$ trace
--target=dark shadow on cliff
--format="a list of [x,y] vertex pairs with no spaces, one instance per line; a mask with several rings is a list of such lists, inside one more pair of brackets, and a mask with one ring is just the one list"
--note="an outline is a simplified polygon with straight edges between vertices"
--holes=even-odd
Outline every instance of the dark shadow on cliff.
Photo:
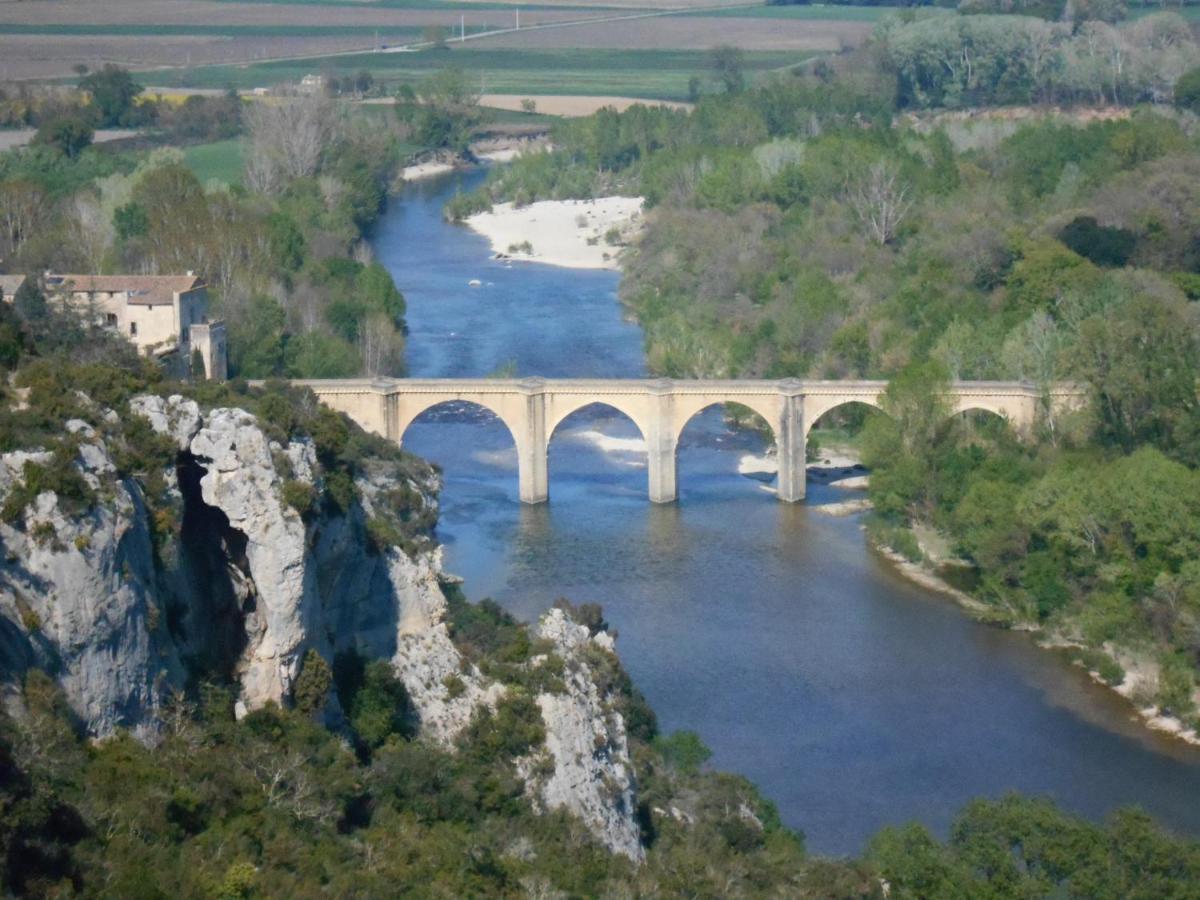
[[245,617],[254,608],[255,594],[246,557],[247,537],[231,526],[228,517],[219,509],[208,504],[203,499],[200,482],[206,472],[200,459],[189,453],[180,453],[177,462],[178,482],[184,505],[181,531],[178,586],[168,612],[169,627],[193,679],[228,682],[233,680],[234,668],[246,645]]

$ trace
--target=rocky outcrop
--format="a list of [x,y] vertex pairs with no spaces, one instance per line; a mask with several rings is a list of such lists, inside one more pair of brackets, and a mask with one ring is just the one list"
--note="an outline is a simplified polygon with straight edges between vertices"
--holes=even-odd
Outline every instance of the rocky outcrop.
[[[432,634],[442,665],[457,665],[457,655],[440,625],[446,604],[440,588],[440,554],[437,549],[408,553],[394,546],[377,546],[366,533],[377,500],[404,479],[406,495],[432,505],[436,482],[431,470],[424,481],[400,474],[394,466],[374,465],[358,481],[362,501],[336,513],[319,509],[305,518],[284,499],[284,484],[295,481],[320,493],[319,468],[311,441],[272,442],[252,414],[226,407],[204,414],[193,400],[148,395],[132,399],[130,408],[179,449],[179,464],[161,472],[166,487],[158,501],[178,509],[183,533],[154,536],[160,509],[150,509],[137,480],[118,478],[106,444],[82,421],[68,424],[80,440],[72,467],[84,476],[96,498],[71,510],[52,489],[31,498],[16,522],[0,524],[6,562],[0,574],[0,680],[17,678],[32,665],[54,673],[88,732],[102,737],[123,726],[148,737],[154,732],[157,709],[168,692],[187,683],[184,659],[213,661],[240,684],[239,712],[287,701],[305,653],[312,646],[329,660],[341,649],[356,649],[368,657],[396,656],[402,638]],[[0,454],[0,498],[24,484],[26,463],[49,464],[50,452]],[[431,702],[430,719],[448,723],[437,731],[448,735],[467,712],[447,716],[444,703]]]
[[397,674],[404,683],[424,734],[443,746],[449,746],[469,723],[476,709],[483,704],[493,706],[504,693],[503,685],[487,682],[473,665],[466,664],[451,640],[445,624],[439,624],[422,632],[412,632],[402,635],[393,661]]
[[230,529],[245,537],[245,559],[239,563],[253,586],[252,602],[247,604],[245,626],[247,645],[238,666],[242,704],[251,710],[270,702],[282,703],[289,696],[309,636],[318,622],[319,603],[315,566],[309,564],[309,529],[297,511],[288,507],[281,495],[282,479],[275,467],[269,442],[254,418],[240,409],[214,409],[190,441],[188,449],[205,472],[200,480],[203,502],[225,514]]
[[636,815],[635,785],[623,718],[610,697],[602,696],[592,667],[599,665],[616,665],[612,638],[605,631],[592,635],[588,628],[571,620],[558,608],[544,614],[537,627],[538,637],[554,642],[554,652],[564,660],[564,692],[539,694],[537,700],[546,729],[545,748],[522,762],[521,770],[536,806],[551,809],[564,809],[578,816],[607,848],[639,861],[644,857]]
[[[105,443],[82,421],[67,424],[80,440],[75,466],[92,489],[103,490],[103,498],[84,512],[73,510],[52,490],[41,491],[26,505],[21,529],[8,522],[0,524],[5,561],[0,571],[0,674],[18,674],[33,666],[53,672],[84,726],[93,734],[108,734],[122,726],[145,738],[152,736],[163,684],[182,679],[182,668],[167,635],[157,591],[150,524],[142,492],[134,481],[113,479],[114,466]],[[26,463],[45,467],[51,463],[51,453],[12,452],[0,455],[0,496],[6,496],[26,479]]]
[[[394,509],[429,514],[438,482],[432,470],[383,458],[356,465],[353,501],[342,497],[337,507],[313,501],[325,492],[316,449],[309,440],[275,441],[254,416],[238,407],[205,411],[184,397],[142,396],[131,401],[130,410],[171,443],[142,451],[136,467],[162,466],[162,470],[121,478],[105,440],[81,420],[66,424],[74,439],[52,452],[14,452],[0,455],[0,494],[8,520],[0,523],[5,563],[0,572],[0,683],[13,683],[31,666],[53,673],[87,732],[99,737],[124,727],[152,740],[163,702],[197,673],[236,680],[240,715],[269,703],[286,704],[310,648],[328,660],[350,648],[366,657],[389,659],[407,690],[424,738],[450,748],[482,705],[495,707],[508,689],[486,677],[456,649],[447,624],[440,550],[395,530]],[[531,665],[562,658],[562,679],[536,699],[545,727],[545,745],[516,763],[536,807],[571,811],[608,847],[637,861],[643,856],[635,814],[634,781],[622,715],[601,688],[617,663],[608,634],[594,634],[556,608],[541,619],[536,633],[552,650]],[[102,415],[114,448],[123,438],[116,415]],[[326,714],[339,718],[335,701]]]

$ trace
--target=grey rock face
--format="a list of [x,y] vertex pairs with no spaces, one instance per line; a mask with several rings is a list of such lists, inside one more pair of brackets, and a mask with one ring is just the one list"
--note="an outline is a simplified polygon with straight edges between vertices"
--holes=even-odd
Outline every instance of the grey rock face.
[[[303,658],[312,647],[328,660],[345,648],[390,661],[409,694],[425,738],[450,747],[481,705],[495,706],[506,691],[465,661],[449,637],[439,549],[417,552],[374,545],[366,525],[395,491],[433,505],[436,477],[404,475],[394,464],[369,464],[357,478],[357,501],[338,514],[321,509],[303,517],[283,499],[289,479],[322,490],[315,449],[310,442],[272,443],[251,413],[229,407],[205,413],[181,396],[135,398],[130,407],[179,448],[179,472],[165,472],[165,501],[183,510],[181,536],[155,548],[152,512],[136,480],[120,479],[105,443],[84,421],[66,423],[80,441],[74,465],[101,499],[82,513],[48,490],[28,502],[20,529],[0,522],[4,561],[0,571],[0,684],[13,682],[34,665],[54,674],[90,734],[103,737],[122,727],[152,741],[165,697],[188,681],[184,658],[220,659],[239,684],[239,712],[288,701]],[[565,691],[536,697],[546,729],[545,747],[517,764],[536,807],[567,810],[579,817],[606,846],[637,861],[643,857],[635,815],[635,788],[623,720],[610,698],[601,695],[592,669],[612,653],[612,642],[553,609],[538,625],[537,635],[550,641],[565,663]],[[15,452],[0,455],[0,500],[24,483],[25,463],[48,464],[50,453]]]
[[[599,691],[588,658],[591,653],[612,654],[613,639],[604,632],[592,636],[587,628],[569,619],[560,609],[551,609],[540,620],[537,631],[539,637],[553,641],[556,653],[565,660],[565,693],[541,693],[537,698],[546,730],[545,750],[522,763],[527,786],[536,804],[549,809],[565,809],[577,815],[606,847],[640,862],[644,857],[636,815],[635,785],[623,717]],[[547,768],[550,774],[538,777]]]
[[[182,669],[167,636],[157,600],[151,538],[144,502],[136,483],[107,479],[109,496],[85,515],[64,511],[55,492],[42,492],[26,507],[24,530],[0,523],[5,560],[0,570],[0,676],[38,666],[54,672],[78,716],[92,734],[104,735],[125,726],[147,740],[154,734],[162,684],[182,677]],[[87,429],[75,429],[86,441],[80,445],[76,466],[93,487],[114,470],[106,446]],[[21,481],[25,462],[46,463],[51,454],[15,452],[0,455],[0,496]]]

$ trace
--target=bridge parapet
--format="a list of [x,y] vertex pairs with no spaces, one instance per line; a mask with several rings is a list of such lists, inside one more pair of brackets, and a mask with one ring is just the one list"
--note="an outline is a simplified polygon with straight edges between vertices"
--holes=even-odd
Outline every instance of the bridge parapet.
[[[517,448],[521,500],[534,504],[548,499],[548,444],[558,425],[575,411],[594,404],[606,405],[627,415],[637,426],[647,446],[650,498],[655,502],[672,502],[678,493],[675,463],[679,439],[689,420],[710,406],[733,402],[757,412],[771,427],[778,451],[778,496],[789,503],[805,497],[805,452],[808,432],[824,414],[851,402],[880,408],[887,381],[703,379],[550,379],[531,377],[518,379],[408,379],[386,378],[294,381],[312,389],[325,404],[344,413],[369,430],[401,443],[407,427],[423,412],[446,403],[469,403],[490,411],[506,425]],[[1007,418],[1019,434],[1028,434],[1044,409],[1056,415],[1085,405],[1088,393],[1082,385],[1061,383],[1044,390],[1027,381],[963,381],[952,383],[948,398],[955,413],[981,408]]]

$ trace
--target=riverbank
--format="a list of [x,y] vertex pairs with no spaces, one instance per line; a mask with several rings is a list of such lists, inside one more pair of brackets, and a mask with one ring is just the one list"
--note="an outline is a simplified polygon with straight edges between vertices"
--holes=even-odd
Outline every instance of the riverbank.
[[590,200],[565,200],[541,201],[523,206],[508,203],[496,204],[491,211],[471,215],[464,223],[488,239],[496,257],[518,261],[529,261],[576,269],[618,269],[620,250],[638,237],[642,224],[642,197],[608,197]]
[[[1154,696],[1158,688],[1159,666],[1155,660],[1107,643],[1100,652],[1122,668],[1123,679],[1115,684],[1105,678],[1099,669],[1078,659],[1075,664],[1087,668],[1090,679],[1127,700],[1137,719],[1151,730],[1169,735],[1190,745],[1200,747],[1200,731],[1189,727],[1178,717],[1166,713],[1148,699]],[[914,562],[868,533],[867,540],[872,549],[889,560],[897,572],[911,582],[948,597],[978,620],[990,625],[1003,625],[997,620],[995,609],[967,592],[954,586],[927,565],[927,561],[951,565],[953,561],[930,546],[931,529],[924,529],[924,536],[915,528],[914,533],[924,558],[919,562]],[[1035,645],[1046,650],[1087,650],[1086,645],[1061,634],[1047,634],[1040,626],[1030,623],[1003,624],[1010,630],[1028,632],[1033,636]]]
[[[932,527],[917,525],[911,529],[923,558],[916,563],[867,532],[867,539],[871,549],[885,557],[906,580],[951,599],[974,618],[990,625],[1003,625],[1011,630],[1032,633],[1036,646],[1049,650],[1088,650],[1086,646],[1066,635],[1045,633],[1037,624],[1006,624],[998,621],[995,608],[946,580],[936,568],[965,564],[952,553],[949,541]],[[1193,746],[1200,746],[1200,733],[1175,716],[1165,714],[1150,700],[1157,692],[1159,668],[1156,660],[1109,643],[1100,651],[1120,667],[1125,676],[1115,685],[1093,666],[1086,667],[1092,680],[1124,698],[1132,707],[1138,720],[1149,729],[1169,735]],[[856,473],[864,471],[854,447],[835,445],[821,450],[820,458],[808,464],[809,479],[847,490],[866,490],[869,485],[869,475]],[[871,509],[870,501],[864,498],[813,506],[814,511],[831,516],[848,516]]]

